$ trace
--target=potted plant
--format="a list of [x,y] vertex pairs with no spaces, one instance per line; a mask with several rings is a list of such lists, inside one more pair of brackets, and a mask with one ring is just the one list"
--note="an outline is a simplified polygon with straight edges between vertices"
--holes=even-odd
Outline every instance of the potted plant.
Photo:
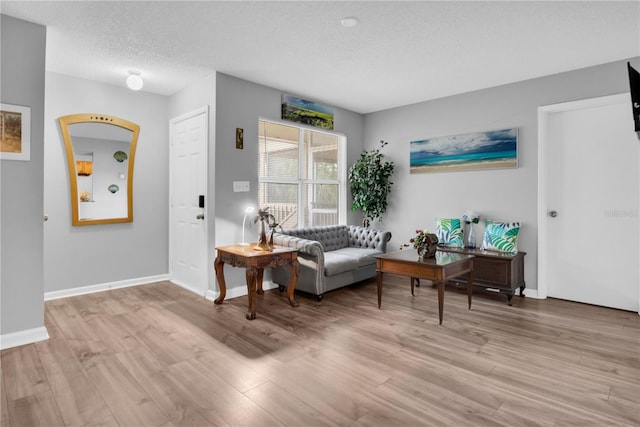
[[[395,166],[393,162],[383,161],[383,155],[379,149],[368,151],[364,151],[358,160],[349,168],[348,177],[350,183],[353,200],[352,211],[361,209],[363,214],[362,221],[362,225],[368,227],[375,220],[381,217],[386,210],[388,204],[387,199],[390,192],[392,183],[390,179],[394,171]],[[381,148],[386,146],[388,142],[380,140]]]

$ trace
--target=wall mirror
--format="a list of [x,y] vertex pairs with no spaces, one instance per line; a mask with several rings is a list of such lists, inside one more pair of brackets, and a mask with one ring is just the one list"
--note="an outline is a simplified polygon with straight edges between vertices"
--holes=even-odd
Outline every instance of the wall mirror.
[[97,114],[75,114],[58,118],[65,145],[69,174],[72,214],[72,225],[77,226],[127,222],[133,222],[133,175],[136,146],[139,133],[139,125],[117,117]]

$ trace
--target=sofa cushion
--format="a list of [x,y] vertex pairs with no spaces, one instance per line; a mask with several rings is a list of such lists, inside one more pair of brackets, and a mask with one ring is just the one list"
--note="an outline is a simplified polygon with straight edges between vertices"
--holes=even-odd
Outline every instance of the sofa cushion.
[[349,247],[325,252],[325,276],[330,276],[338,274],[365,266],[375,264],[375,256],[380,254],[383,252],[373,249],[366,249]]
[[343,254],[338,250],[332,251],[325,252],[325,270],[324,272],[325,276],[331,276],[356,269],[358,265],[358,258],[347,254]]

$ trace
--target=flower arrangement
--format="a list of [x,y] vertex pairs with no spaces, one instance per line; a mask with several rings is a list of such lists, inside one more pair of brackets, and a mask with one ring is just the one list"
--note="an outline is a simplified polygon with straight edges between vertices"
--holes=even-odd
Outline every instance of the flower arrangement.
[[474,223],[475,224],[479,223],[480,218],[478,213],[472,210],[468,210],[463,214],[462,218],[465,223],[468,224]]
[[420,257],[431,257],[435,254],[437,247],[438,239],[436,235],[432,233],[427,229],[422,230],[420,229],[415,229],[416,235],[410,239],[408,244],[403,244],[400,248],[401,250],[405,247],[413,246],[413,248],[417,249]]

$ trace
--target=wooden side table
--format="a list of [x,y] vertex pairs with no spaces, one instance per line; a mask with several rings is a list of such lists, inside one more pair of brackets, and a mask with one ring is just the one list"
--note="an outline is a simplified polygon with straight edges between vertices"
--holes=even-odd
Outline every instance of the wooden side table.
[[244,267],[246,271],[246,280],[248,292],[248,311],[245,318],[251,320],[256,318],[256,294],[263,294],[262,282],[265,268],[272,268],[289,264],[291,271],[287,294],[291,306],[297,307],[298,303],[294,299],[294,290],[297,282],[298,272],[297,249],[281,246],[275,246],[271,252],[255,250],[255,243],[248,246],[236,245],[216,247],[217,254],[214,265],[220,289],[220,295],[213,303],[222,304],[226,295],[226,285],[224,277],[224,264],[226,263],[234,267]]
[[[526,286],[524,278],[524,260],[525,252],[509,253],[475,249],[448,247],[439,247],[438,250],[475,256],[473,274],[473,285],[485,288],[497,289],[501,293],[506,294],[508,305],[512,305],[512,298],[515,293],[515,290],[519,288],[519,295],[524,298],[524,291]],[[462,282],[459,280],[452,280],[455,282]]]

